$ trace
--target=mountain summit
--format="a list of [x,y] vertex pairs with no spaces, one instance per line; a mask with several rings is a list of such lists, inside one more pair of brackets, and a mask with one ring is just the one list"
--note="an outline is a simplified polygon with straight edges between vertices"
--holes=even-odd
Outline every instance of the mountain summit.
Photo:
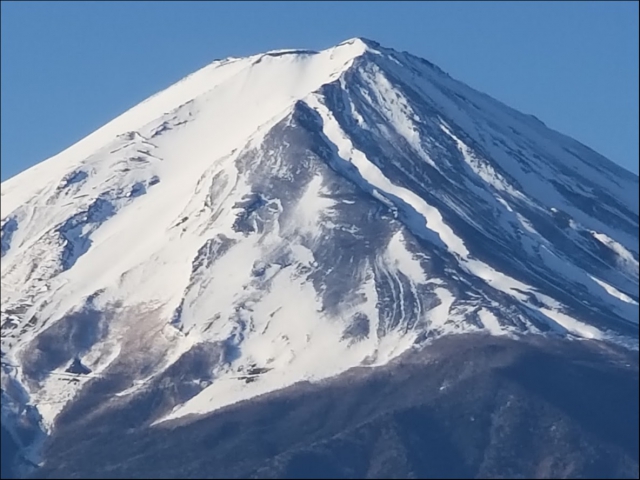
[[378,367],[449,334],[485,333],[516,339],[536,336],[591,340],[638,349],[638,177],[577,142],[454,79],[426,60],[356,37],[324,51],[286,50],[216,61],[143,102],[59,154],[1,183],[2,322],[2,421],[18,443],[34,445],[31,461],[35,462],[40,440],[56,430],[61,413],[81,403],[87,415],[163,390],[162,399],[140,413],[143,423],[157,425],[191,414],[201,414],[303,381],[317,382],[356,367]]

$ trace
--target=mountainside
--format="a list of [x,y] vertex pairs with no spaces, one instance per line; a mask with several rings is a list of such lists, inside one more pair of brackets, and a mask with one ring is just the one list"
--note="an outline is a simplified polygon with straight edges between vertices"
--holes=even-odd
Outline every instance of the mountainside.
[[381,367],[404,353],[448,334],[483,333],[506,337],[582,339],[638,351],[638,177],[577,142],[455,80],[429,62],[360,38],[320,52],[289,50],[217,61],[143,102],[58,155],[1,184],[2,319],[2,434],[11,436],[26,463],[40,463],[47,436],[55,440],[58,423],[69,412],[102,419],[123,405],[143,405],[127,411],[137,429],[162,425],[191,414],[202,414],[304,381],[319,381],[357,367]]
[[422,350],[412,351],[377,369],[357,368],[319,384],[302,383],[198,417],[145,429],[137,422],[146,402],[121,403],[110,411],[87,416],[81,403],[61,416],[44,468],[38,471],[36,478],[638,478],[638,354],[598,344],[556,341],[517,341],[503,337],[472,334],[441,337]]

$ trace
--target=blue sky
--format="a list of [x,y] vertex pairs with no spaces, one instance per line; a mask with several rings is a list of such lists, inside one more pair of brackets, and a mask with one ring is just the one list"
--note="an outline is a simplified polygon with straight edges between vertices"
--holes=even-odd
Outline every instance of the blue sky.
[[637,174],[638,170],[638,2],[186,2],[1,2],[1,171],[3,180],[63,150],[130,107],[217,58],[247,55],[278,48],[322,49],[357,35],[370,38],[390,47],[408,51],[434,62],[454,77],[522,111],[536,115],[548,125],[579,140]]

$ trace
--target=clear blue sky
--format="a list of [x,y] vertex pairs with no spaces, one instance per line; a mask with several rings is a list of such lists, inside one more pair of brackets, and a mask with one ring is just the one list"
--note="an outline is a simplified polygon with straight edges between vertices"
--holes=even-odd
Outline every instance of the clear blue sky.
[[551,127],[572,136],[630,170],[638,173],[638,2],[210,2],[1,2],[1,156],[2,180],[61,151],[132,106],[215,59],[230,56],[242,56],[280,48],[323,49],[353,36],[363,36],[400,50],[406,50],[430,60],[456,78],[524,112],[535,114]]

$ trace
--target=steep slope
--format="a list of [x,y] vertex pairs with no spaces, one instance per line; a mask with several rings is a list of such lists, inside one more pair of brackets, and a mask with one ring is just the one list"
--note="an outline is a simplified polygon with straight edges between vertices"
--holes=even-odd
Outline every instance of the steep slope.
[[488,331],[496,335],[546,334],[610,341],[637,349],[638,319],[638,178],[593,151],[453,79],[429,62],[356,38],[322,52],[280,51],[245,58],[217,61],[144,102],[60,154],[2,183],[2,425],[29,424],[28,444],[39,445],[39,428],[50,434],[61,411],[79,401],[98,412],[123,399],[132,402],[161,392],[160,399],[140,414],[145,424],[212,410],[304,380],[319,380],[359,365],[383,365],[411,347],[448,333]]

